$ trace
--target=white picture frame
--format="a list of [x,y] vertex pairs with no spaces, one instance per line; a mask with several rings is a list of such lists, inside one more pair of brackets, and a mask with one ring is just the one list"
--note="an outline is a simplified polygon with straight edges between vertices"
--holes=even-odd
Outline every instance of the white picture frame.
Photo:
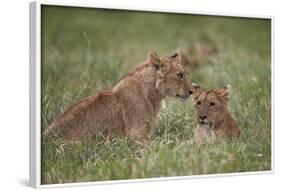
[[[271,171],[266,171],[246,172],[240,173],[218,174],[212,174],[196,176],[186,176],[168,177],[160,178],[138,179],[119,180],[111,181],[85,182],[61,184],[43,185],[41,183],[41,109],[41,7],[45,5],[67,6],[74,7],[97,8],[122,10],[143,11],[148,11],[168,13],[183,13],[215,16],[226,16],[239,17],[256,18],[271,19],[271,45],[272,43],[271,52],[272,61],[271,64],[271,69],[274,70],[274,61],[273,59],[274,55],[273,47],[274,37],[273,33],[274,21],[274,17],[270,16],[230,14],[226,13],[225,14],[184,10],[179,10],[151,9],[136,7],[108,6],[92,3],[83,3],[79,2],[75,3],[72,2],[56,3],[49,1],[41,1],[31,2],[29,12],[30,16],[29,20],[30,24],[29,42],[30,46],[30,65],[29,70],[30,76],[29,80],[30,88],[30,94],[29,99],[30,105],[30,116],[29,121],[30,125],[29,136],[29,173],[30,185],[35,188],[62,187],[73,186],[96,185],[104,184],[127,183],[157,181],[165,180],[188,179],[210,177],[232,176],[241,175],[264,174],[269,174],[274,172],[274,127],[273,118],[274,114],[273,112],[274,106],[272,103],[274,98],[273,95],[273,84],[271,84],[271,102],[272,107],[271,118],[272,123],[271,130],[272,134],[271,145]],[[272,71],[271,77],[272,81],[274,76]]]

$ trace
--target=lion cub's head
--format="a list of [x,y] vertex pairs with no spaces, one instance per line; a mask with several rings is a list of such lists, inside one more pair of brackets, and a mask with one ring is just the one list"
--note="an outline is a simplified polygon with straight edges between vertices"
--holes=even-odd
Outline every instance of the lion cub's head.
[[165,57],[159,57],[156,53],[152,52],[149,53],[148,61],[156,68],[157,72],[156,87],[163,96],[169,96],[178,98],[183,100],[188,98],[192,92],[191,90],[192,88],[192,83],[189,78],[189,65],[187,59],[180,53],[176,53],[171,56]]
[[198,124],[203,125],[207,125],[212,126],[216,124],[221,121],[224,117],[224,115],[227,111],[227,105],[228,99],[230,95],[231,89],[231,85],[228,85],[222,88],[216,89],[204,89],[197,85],[198,84],[193,84],[193,91],[192,98],[195,105],[196,111],[197,120]]

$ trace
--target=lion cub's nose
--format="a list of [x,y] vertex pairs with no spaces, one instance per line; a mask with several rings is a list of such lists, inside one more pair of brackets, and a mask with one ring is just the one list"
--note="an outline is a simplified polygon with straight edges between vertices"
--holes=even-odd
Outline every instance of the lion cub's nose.
[[202,120],[206,119],[207,117],[207,115],[201,115],[198,117]]

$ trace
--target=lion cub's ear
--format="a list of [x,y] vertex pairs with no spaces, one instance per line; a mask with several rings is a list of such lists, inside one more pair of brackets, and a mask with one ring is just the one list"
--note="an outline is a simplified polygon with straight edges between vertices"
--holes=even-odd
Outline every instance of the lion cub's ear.
[[218,95],[219,96],[227,100],[228,99],[229,99],[232,89],[232,87],[229,83],[228,85],[222,88],[218,89],[216,89],[216,91]]
[[172,58],[178,61],[183,67],[186,73],[189,73],[190,69],[190,63],[188,59],[185,54],[184,54],[180,51],[178,51],[176,52],[170,56]]
[[192,85],[192,89],[189,90],[193,93],[191,95],[193,100],[196,100],[199,96],[201,92],[202,88],[197,84],[193,82]]
[[159,76],[162,77],[167,73],[170,68],[170,64],[164,63],[166,62],[161,61],[160,57],[154,52],[149,52],[149,54],[148,59],[151,64],[155,67]]
[[148,61],[154,65],[157,69],[157,70],[160,69],[161,63],[161,61],[157,53],[156,53],[152,51],[150,51],[148,55]]

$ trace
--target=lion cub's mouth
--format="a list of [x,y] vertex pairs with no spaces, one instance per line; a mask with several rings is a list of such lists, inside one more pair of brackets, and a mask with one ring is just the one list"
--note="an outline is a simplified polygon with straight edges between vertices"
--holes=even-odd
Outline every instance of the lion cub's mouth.
[[204,121],[200,121],[199,124],[208,124],[208,123]]
[[213,129],[213,126],[211,122],[201,121],[199,121],[199,125],[204,126],[211,129],[212,127]]
[[188,95],[182,95],[176,94],[176,98],[180,99],[181,100],[185,100],[190,96]]

